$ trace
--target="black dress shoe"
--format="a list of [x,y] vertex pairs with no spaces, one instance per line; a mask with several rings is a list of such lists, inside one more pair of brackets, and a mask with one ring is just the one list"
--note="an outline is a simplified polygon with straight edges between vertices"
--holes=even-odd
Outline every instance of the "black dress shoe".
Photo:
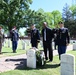
[[13,51],[13,53],[16,53],[16,51]]
[[0,52],[1,55],[3,53],[1,52]]
[[48,58],[46,58],[44,59],[48,60]]
[[49,60],[49,62],[52,62],[52,60]]
[[60,63],[57,65],[60,66]]

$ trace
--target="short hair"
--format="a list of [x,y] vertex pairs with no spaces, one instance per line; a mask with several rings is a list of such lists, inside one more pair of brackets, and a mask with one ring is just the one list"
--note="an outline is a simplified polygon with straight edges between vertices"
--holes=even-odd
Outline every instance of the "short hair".
[[42,23],[47,25],[47,22],[44,22]]
[[16,28],[16,26],[15,26],[12,28]]
[[65,23],[61,21],[57,24],[63,24]]
[[35,26],[35,24],[30,25],[33,26]]

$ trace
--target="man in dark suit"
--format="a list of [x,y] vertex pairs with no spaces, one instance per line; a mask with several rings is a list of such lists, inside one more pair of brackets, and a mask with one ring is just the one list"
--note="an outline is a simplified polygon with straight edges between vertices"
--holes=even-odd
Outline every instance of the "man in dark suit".
[[32,31],[31,29],[31,46],[34,47],[38,48],[38,44],[40,41],[40,35],[39,30],[35,27],[34,23],[31,27]]
[[69,44],[70,40],[69,39],[69,35],[68,28],[66,28],[64,27],[64,23],[63,22],[59,22],[59,26],[61,27],[57,30],[57,36],[58,46],[58,50],[59,58],[60,60],[60,55],[66,53],[66,49],[68,44]]
[[57,36],[56,31],[57,33],[57,28],[55,28],[53,29],[54,37],[54,41],[53,39],[54,45],[54,49],[57,50]]
[[45,22],[43,22],[42,37],[43,39],[43,45],[45,57],[46,60],[48,60],[47,53],[47,49],[49,52],[49,61],[52,61],[53,60],[53,56],[52,43],[53,34],[52,29],[51,29],[47,27],[47,23]]

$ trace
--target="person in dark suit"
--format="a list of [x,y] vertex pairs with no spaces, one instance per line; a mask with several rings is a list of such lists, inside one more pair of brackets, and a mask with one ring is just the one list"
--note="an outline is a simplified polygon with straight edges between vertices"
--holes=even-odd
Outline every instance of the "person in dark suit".
[[31,46],[34,47],[38,48],[38,44],[40,41],[40,35],[39,30],[35,27],[34,23],[31,27]]
[[54,41],[53,39],[54,45],[54,49],[57,50],[57,36],[56,31],[57,33],[57,28],[55,28],[53,29],[54,37]]
[[47,27],[47,23],[45,22],[43,22],[42,37],[43,39],[43,45],[45,57],[46,60],[48,60],[47,53],[48,50],[49,52],[49,61],[52,61],[53,59],[53,55],[52,44],[52,40],[54,36],[52,31],[53,30]]
[[59,22],[59,27],[60,27],[57,31],[57,36],[58,46],[58,50],[59,58],[60,60],[60,55],[66,53],[66,50],[68,43],[69,45],[70,39],[68,28],[66,28],[64,27],[64,23],[63,22]]

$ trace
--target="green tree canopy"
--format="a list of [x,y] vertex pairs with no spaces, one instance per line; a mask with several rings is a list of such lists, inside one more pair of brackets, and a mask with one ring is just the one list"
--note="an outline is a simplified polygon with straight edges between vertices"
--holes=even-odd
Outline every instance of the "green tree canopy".
[[0,0],[0,24],[7,28],[8,30],[12,30],[10,29],[14,26],[17,26],[18,29],[21,27],[25,26],[27,22],[26,18],[28,13],[27,13],[29,10],[29,6],[32,2],[32,0]]
[[76,36],[76,5],[68,6],[67,3],[63,9],[63,13],[62,17],[63,15],[63,19],[65,23],[64,22],[65,27],[69,28],[70,36],[72,37],[76,37],[75,34]]
[[59,21],[62,21],[62,15],[58,10],[54,10],[53,12],[52,10],[52,21],[54,26],[57,26]]
[[70,8],[70,9],[72,12],[72,19],[75,20],[76,18],[76,3],[74,6],[73,4]]

